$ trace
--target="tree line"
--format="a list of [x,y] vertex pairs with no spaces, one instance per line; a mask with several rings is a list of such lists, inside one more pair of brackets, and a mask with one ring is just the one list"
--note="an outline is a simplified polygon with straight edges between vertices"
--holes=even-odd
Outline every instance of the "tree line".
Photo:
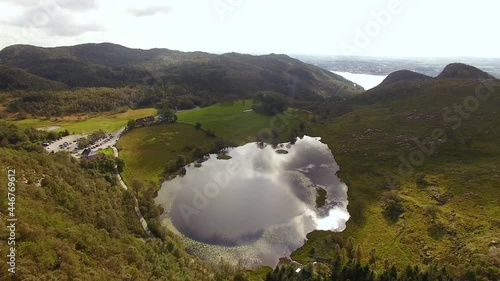
[[48,118],[89,113],[116,112],[123,112],[129,109],[152,107],[161,108],[167,108],[180,110],[189,109],[199,106],[201,107],[211,105],[221,101],[227,100],[228,98],[207,92],[191,92],[181,86],[171,85],[150,87],[143,86],[124,88],[85,88],[55,91],[37,91],[17,92],[13,101],[8,104],[7,111],[14,113],[27,114],[38,117],[44,117]]

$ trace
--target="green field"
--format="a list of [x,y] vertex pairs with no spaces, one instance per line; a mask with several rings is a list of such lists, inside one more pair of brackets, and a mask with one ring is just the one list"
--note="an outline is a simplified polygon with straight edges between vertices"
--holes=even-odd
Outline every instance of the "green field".
[[177,112],[178,121],[194,125],[199,122],[204,130],[211,130],[215,132],[216,136],[233,142],[239,144],[255,141],[259,132],[267,132],[274,127],[283,127],[283,131],[280,132],[278,138],[281,141],[285,141],[293,128],[297,128],[299,120],[287,115],[281,115],[277,117],[265,115],[254,112],[244,112],[252,108],[252,101],[248,100],[235,102],[233,105],[226,105],[218,104],[204,108]]
[[97,152],[104,154],[105,155],[111,156],[114,156],[114,153],[112,149],[110,148],[105,148],[107,149],[102,149]]
[[127,184],[133,179],[138,179],[143,181],[152,182],[157,185],[164,175],[164,171],[169,161],[176,161],[178,155],[183,154],[188,162],[195,160],[191,150],[197,146],[206,150],[212,147],[215,139],[206,136],[206,133],[200,130],[196,130],[193,126],[181,124],[165,124],[146,127],[136,128],[124,134],[119,141],[117,145],[120,158],[125,160],[126,166],[122,175]]
[[[278,136],[279,141],[286,141],[292,129],[297,127],[300,121],[290,116],[280,116],[281,119],[253,112],[242,112],[251,108],[252,101],[238,101],[231,105],[223,105],[219,104],[204,108],[177,112],[178,118],[178,124],[159,125],[135,129],[123,135],[118,144],[120,151],[120,157],[126,161],[126,167],[123,175],[126,181],[135,178],[156,183],[162,178],[164,170],[168,162],[177,159],[178,154],[183,154],[189,162],[196,160],[191,149],[198,146],[205,151],[210,151],[216,139],[208,137],[204,130],[214,131],[216,136],[232,143],[242,144],[255,141],[260,131],[268,131],[273,126],[279,127],[286,124]],[[194,126],[199,121],[202,126],[202,130],[196,130]]]
[[67,129],[70,133],[91,133],[100,129],[108,133],[116,132],[117,130],[126,125],[127,121],[151,115],[156,115],[157,109],[152,108],[129,110],[123,113],[113,113],[103,114],[93,117],[77,117],[54,119],[26,119],[13,122],[19,126],[23,127],[46,128],[53,126],[61,127],[54,131],[63,131]]

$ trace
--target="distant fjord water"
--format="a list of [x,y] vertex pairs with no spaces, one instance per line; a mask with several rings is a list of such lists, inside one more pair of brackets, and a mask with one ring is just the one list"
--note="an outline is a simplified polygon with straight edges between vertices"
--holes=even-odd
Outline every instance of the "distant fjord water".
[[380,84],[387,76],[377,75],[366,74],[354,73],[344,72],[334,71],[330,71],[345,78],[361,86],[366,90],[372,89],[373,88]]

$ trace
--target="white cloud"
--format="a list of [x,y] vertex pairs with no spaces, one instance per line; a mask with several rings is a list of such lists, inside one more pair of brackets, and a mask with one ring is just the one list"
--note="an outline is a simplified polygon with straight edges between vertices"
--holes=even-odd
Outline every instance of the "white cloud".
[[87,32],[94,31],[103,31],[104,29],[103,25],[93,22],[80,21],[76,15],[66,10],[57,9],[57,8],[49,6],[41,6],[39,7],[26,9],[22,15],[19,15],[9,20],[3,21],[3,24],[21,28],[28,29],[33,33],[38,31],[54,36],[62,36],[67,37],[80,35]]
[[0,3],[7,3],[18,6],[29,8],[34,7],[51,6],[55,6],[66,9],[74,11],[84,11],[88,10],[97,9],[99,5],[97,0],[0,0]]
[[63,8],[73,11],[83,11],[96,9],[100,6],[97,0],[51,0],[61,6]]
[[19,6],[25,7],[29,7],[38,6],[40,1],[36,0],[1,0],[0,3],[8,3],[13,4]]
[[171,7],[165,6],[149,6],[147,7],[137,7],[129,8],[128,11],[132,16],[138,17],[153,16],[157,14],[165,14],[169,13],[172,9]]
[[[404,8],[402,12],[392,16],[390,23],[382,27],[376,36],[370,37],[370,42],[360,49],[359,55],[378,56],[482,56],[499,57],[500,42],[493,34],[500,3],[493,0],[478,0],[472,3],[443,0],[439,2],[428,0],[361,0],[357,1],[319,0],[306,4],[302,1],[226,0],[145,0],[140,2],[129,0],[84,1],[72,0],[54,0],[28,1],[0,0],[0,19],[7,19],[0,22],[0,34],[17,32],[7,20],[15,17],[17,26],[26,26],[30,19],[22,16],[34,9],[40,10],[40,6],[32,6],[36,3],[55,7],[64,16],[55,16],[39,30],[51,38],[40,40],[40,36],[30,36],[23,41],[36,45],[44,45],[48,42],[64,42],[63,45],[78,43],[108,41],[132,47],[147,48],[161,47],[189,51],[264,53],[342,54],[340,47],[342,42],[353,43],[357,28],[363,29],[373,21],[373,14],[387,8],[391,1],[399,1]],[[220,17],[221,10],[214,9],[214,3],[218,3],[224,15]],[[0,48],[5,47],[8,41],[2,40]],[[158,16],[167,12],[169,16]]]

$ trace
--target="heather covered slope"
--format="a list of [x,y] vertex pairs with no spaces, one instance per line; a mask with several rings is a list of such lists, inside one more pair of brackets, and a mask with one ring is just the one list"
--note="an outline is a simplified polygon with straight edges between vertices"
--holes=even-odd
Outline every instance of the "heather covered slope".
[[367,92],[353,103],[349,113],[320,122],[315,126],[314,134],[322,137],[332,150],[340,167],[340,176],[350,188],[348,192],[350,219],[344,233],[315,232],[309,235],[309,241],[292,256],[299,262],[334,259],[335,255],[330,249],[340,241],[354,240],[350,243],[353,254],[360,249],[362,262],[373,263],[378,268],[383,268],[386,260],[402,268],[408,265],[417,265],[421,268],[429,268],[433,265],[445,266],[457,280],[474,275],[480,280],[499,280],[500,253],[497,242],[500,225],[499,193],[500,179],[498,167],[500,163],[500,126],[498,122],[500,107],[500,83],[496,80],[470,79],[434,79],[430,80],[382,86]]
[[473,66],[468,65],[461,63],[453,63],[446,66],[444,70],[435,78],[440,79],[495,79],[495,77],[486,72],[479,69]]
[[[24,130],[0,121],[0,186],[7,187],[7,169],[15,169],[16,197],[15,214],[18,219],[16,227],[16,248],[17,266],[15,275],[8,274],[6,262],[0,263],[1,276],[0,280],[196,280],[214,280],[216,274],[224,280],[231,275],[219,271],[187,254],[182,245],[173,235],[164,233],[162,238],[147,238],[142,229],[134,211],[134,196],[128,191],[124,191],[115,181],[111,157],[99,162],[81,162],[66,153],[46,154],[40,144],[47,138],[47,133],[34,130]],[[5,225],[8,217],[7,192],[5,188],[0,188],[0,224]],[[0,241],[5,242],[10,234],[6,231],[0,231]],[[0,252],[7,253],[7,243],[0,243]]]

